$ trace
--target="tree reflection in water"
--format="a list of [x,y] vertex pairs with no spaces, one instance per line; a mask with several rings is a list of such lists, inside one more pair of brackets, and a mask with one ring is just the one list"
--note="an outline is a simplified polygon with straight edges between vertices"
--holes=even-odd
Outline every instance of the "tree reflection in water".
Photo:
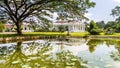
[[103,44],[104,41],[102,40],[96,39],[92,39],[88,41],[87,44],[89,46],[89,50],[91,53],[95,51],[95,47],[100,44]]
[[17,68],[21,66],[21,64],[19,63],[25,64],[25,62],[27,58],[28,57],[24,55],[21,48],[22,48],[21,43],[22,45],[22,42],[18,42],[17,45],[13,46],[13,48],[14,48],[12,53],[7,56],[5,66],[7,68]]
[[[75,56],[69,51],[64,51],[64,50],[55,54],[55,56],[54,56],[52,51],[52,47],[50,43],[44,43],[44,44],[36,42],[27,43],[26,46],[21,43],[23,42],[18,42],[17,45],[11,46],[9,50],[9,48],[7,48],[7,46],[2,48],[1,46],[1,50],[2,49],[0,53],[0,54],[4,55],[5,58],[0,58],[3,60],[5,60],[5,63],[0,63],[0,67],[5,68],[42,68],[40,67],[49,68],[68,68],[66,67],[73,68],[86,68],[87,64],[87,62],[83,62],[80,57]],[[7,54],[5,53],[8,52]],[[32,52],[34,53],[31,53]]]
[[110,57],[113,58],[114,61],[120,61],[120,40],[106,40],[106,44],[109,45],[114,45],[117,51],[113,52],[111,52]]
[[[114,40],[110,39],[112,40],[108,39],[92,39],[88,41],[87,45],[89,46],[89,50],[91,53],[94,52],[96,46],[104,44],[107,45],[108,47],[113,46],[114,46],[117,51],[115,51],[111,52],[110,57],[113,58],[114,61],[120,61],[120,40]],[[105,42],[106,43],[104,43],[104,42]]]

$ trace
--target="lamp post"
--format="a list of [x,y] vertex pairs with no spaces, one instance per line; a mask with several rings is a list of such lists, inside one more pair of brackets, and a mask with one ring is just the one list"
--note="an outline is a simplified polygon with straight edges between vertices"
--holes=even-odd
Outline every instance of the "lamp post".
[[68,25],[67,28],[67,36],[70,36],[69,27]]
[[67,30],[67,36],[70,36],[70,32],[69,29],[70,31],[69,26],[69,22],[71,22],[71,20],[68,20],[67,23],[68,23]]

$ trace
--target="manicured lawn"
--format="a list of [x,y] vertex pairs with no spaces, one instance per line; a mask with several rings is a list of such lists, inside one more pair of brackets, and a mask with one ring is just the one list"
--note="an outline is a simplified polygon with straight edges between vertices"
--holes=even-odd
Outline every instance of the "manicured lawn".
[[[23,32],[23,35],[21,36],[67,36],[67,32]],[[70,36],[75,37],[82,36],[86,36],[90,34],[87,32],[70,32]],[[0,37],[17,37],[17,34],[13,33],[0,33]],[[101,35],[91,35],[94,36],[120,36],[120,33],[115,33],[112,35],[104,35],[104,33],[99,34]]]
[[120,36],[120,33],[115,33],[111,35],[105,35],[104,33],[100,33],[100,36]]
[[88,32],[71,32],[70,35],[73,36],[84,36],[88,35]]
[[[46,35],[51,36],[58,35],[62,35],[66,36],[67,34],[67,32],[25,32],[22,34],[29,35],[43,35],[48,36]],[[89,32],[70,32],[70,36],[86,36],[88,33]]]
[[65,32],[25,32],[22,34],[48,34],[46,35],[55,34],[65,34]]
[[112,35],[116,36],[120,36],[120,33],[115,33]]
[[63,32],[24,32],[23,35],[27,36],[25,35],[29,36],[27,35],[33,36],[37,36],[35,35],[40,36],[61,36],[59,35],[65,36],[67,34]]
[[[21,36],[67,36],[67,32],[23,32],[23,35]],[[70,32],[70,36],[74,36],[72,37],[77,36],[85,36],[89,33],[85,32]],[[16,37],[17,35],[18,34],[12,33],[0,33],[0,37]]]
[[120,33],[115,33],[111,35],[106,35],[103,33],[99,34],[101,35],[88,35],[94,38],[105,38],[103,39],[108,38],[120,38]]

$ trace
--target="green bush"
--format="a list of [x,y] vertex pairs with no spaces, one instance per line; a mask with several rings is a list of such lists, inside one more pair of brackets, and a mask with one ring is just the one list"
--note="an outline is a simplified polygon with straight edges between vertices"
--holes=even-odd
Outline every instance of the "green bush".
[[52,32],[56,32],[58,31],[54,28],[53,27]]
[[101,30],[97,27],[95,22],[93,21],[90,22],[90,28],[89,26],[88,32],[93,35],[99,35],[101,31],[102,33],[102,30]]
[[90,34],[95,35],[99,35],[101,31],[100,29],[91,29],[90,32]]
[[66,29],[65,26],[61,25],[59,27],[58,25],[59,32],[63,32],[67,30]]
[[111,35],[115,33],[113,32],[115,32],[113,28],[109,27],[105,30],[105,34],[107,35]]
[[5,31],[6,32],[10,32],[12,30],[10,28],[6,28]]
[[62,25],[61,25],[56,28],[54,28],[50,31],[55,32],[65,32],[66,31],[66,27]]

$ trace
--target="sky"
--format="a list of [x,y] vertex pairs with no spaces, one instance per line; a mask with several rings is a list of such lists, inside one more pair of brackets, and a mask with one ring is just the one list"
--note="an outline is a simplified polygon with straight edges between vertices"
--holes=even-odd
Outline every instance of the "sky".
[[120,0],[90,0],[96,3],[95,7],[93,8],[88,9],[88,12],[85,16],[89,18],[90,20],[94,20],[95,22],[102,21],[102,20],[106,22],[105,23],[108,21],[113,21],[116,19],[109,14],[111,14],[111,10],[115,8],[115,6],[120,5]]

